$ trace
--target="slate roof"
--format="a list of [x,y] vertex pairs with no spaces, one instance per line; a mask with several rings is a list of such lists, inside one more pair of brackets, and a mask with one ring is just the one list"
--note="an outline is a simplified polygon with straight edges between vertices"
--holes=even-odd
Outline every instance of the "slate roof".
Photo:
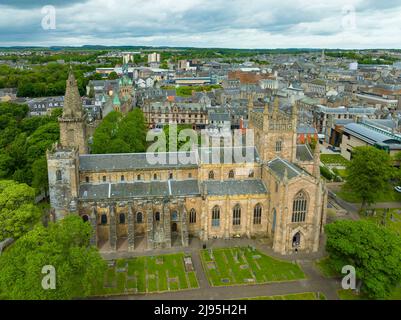
[[195,196],[200,194],[198,182],[197,180],[186,180],[178,181],[171,180],[167,181],[148,181],[150,182],[139,181],[131,183],[121,183],[85,184],[80,184],[80,198],[85,200],[108,199],[115,199],[128,198],[153,196],[154,197],[181,196],[186,196],[190,195]]
[[230,117],[229,113],[224,113],[210,112],[209,115],[209,121],[230,121]]
[[228,180],[224,181],[207,181],[203,182],[203,185],[206,185],[207,193],[209,195],[236,195],[259,194],[266,194],[268,193],[267,189],[262,181],[263,180]]
[[268,161],[268,166],[278,177],[281,181],[284,177],[285,169],[287,169],[287,176],[288,180],[290,180],[301,175],[301,174],[305,174],[309,175],[309,173],[304,170],[296,165],[284,159],[279,158],[275,158],[275,159],[269,162]]
[[344,126],[344,132],[352,135],[372,145],[376,143],[386,144],[395,149],[401,148],[401,138],[394,135],[390,133],[375,127],[366,124],[358,123],[350,123]]
[[133,170],[159,169],[180,168],[197,168],[197,161],[195,152],[179,152],[175,155],[185,157],[187,160],[188,164],[182,164],[181,161],[174,161],[173,157],[174,153],[158,153],[157,157],[166,157],[166,163],[151,163],[148,157],[149,153],[137,153],[121,154],[81,155],[79,159],[80,163],[80,171],[110,171]]
[[303,144],[299,145],[297,145],[296,152],[296,158],[301,161],[313,161],[313,155],[311,151],[308,146],[309,145]]

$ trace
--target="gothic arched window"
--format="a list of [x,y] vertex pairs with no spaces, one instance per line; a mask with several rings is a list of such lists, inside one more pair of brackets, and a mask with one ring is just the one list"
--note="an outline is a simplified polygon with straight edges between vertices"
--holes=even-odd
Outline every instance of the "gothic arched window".
[[125,224],[125,214],[123,213],[122,212],[119,216],[119,223],[121,224]]
[[218,206],[214,206],[212,210],[212,226],[215,227],[219,227],[220,225],[220,207]]
[[194,208],[193,207],[190,211],[190,217],[189,222],[192,223],[196,223],[196,212]]
[[62,179],[62,175],[61,170],[57,170],[56,173],[56,179],[57,181],[61,181]]
[[140,212],[139,211],[136,215],[136,222],[139,223],[143,223],[143,214]]
[[210,171],[208,175],[209,180],[214,180],[214,171]]
[[233,225],[240,225],[241,223],[241,208],[239,204],[238,204],[234,207],[233,212]]
[[261,224],[262,208],[263,207],[259,204],[258,204],[254,207],[254,211],[253,224],[257,224],[255,225]]
[[156,212],[155,215],[155,219],[156,221],[160,221],[160,212]]
[[295,197],[293,203],[292,222],[304,222],[306,218],[307,208],[307,200],[306,196],[304,192],[299,192]]
[[229,173],[228,177],[230,178],[228,179],[234,179],[235,174],[234,171],[235,170],[230,170]]

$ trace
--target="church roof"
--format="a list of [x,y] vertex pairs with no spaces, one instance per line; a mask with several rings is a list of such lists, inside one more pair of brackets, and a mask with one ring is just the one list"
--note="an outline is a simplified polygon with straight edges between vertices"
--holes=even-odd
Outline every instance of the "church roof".
[[258,194],[266,194],[268,193],[267,189],[262,180],[236,180],[232,180],[220,181],[206,181],[202,184],[206,185],[207,195],[235,195]]
[[151,196],[156,197],[200,195],[198,180],[183,180],[181,181],[169,180],[167,181],[138,181],[131,183],[124,183],[126,182],[116,183],[90,184],[85,183],[80,185],[80,198],[85,200],[104,199],[116,199]]
[[308,146],[309,145],[303,144],[299,145],[297,145],[296,152],[296,158],[301,161],[313,161],[313,155],[311,151]]
[[[155,163],[149,158],[149,154],[145,153],[114,154],[103,154],[95,155],[97,154],[80,155],[80,171],[98,171],[118,171],[142,169],[156,169],[193,168],[197,168],[197,160],[194,152],[179,152],[177,153],[157,153],[158,159],[166,158],[166,163]],[[175,154],[180,157],[187,159],[188,164],[183,164],[184,161],[175,161],[174,156]]]
[[279,158],[275,158],[275,159],[269,162],[268,161],[268,166],[271,171],[273,171],[280,180],[283,180],[285,175],[285,171],[287,171],[287,176],[288,180],[290,180],[299,176],[303,174],[305,174],[310,175],[306,171],[296,165],[292,163],[287,160]]

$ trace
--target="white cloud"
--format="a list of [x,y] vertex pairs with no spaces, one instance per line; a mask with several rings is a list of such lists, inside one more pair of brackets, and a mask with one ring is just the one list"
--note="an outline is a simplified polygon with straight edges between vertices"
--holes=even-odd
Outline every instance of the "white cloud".
[[[396,1],[389,1],[384,4],[369,0],[339,0],[335,1],[323,0],[233,0],[229,1],[215,0],[100,0],[75,1],[69,6],[57,7],[57,28],[54,32],[40,29],[41,17],[40,8],[25,8],[20,0],[18,7],[0,7],[2,18],[0,22],[0,45],[73,45],[92,44],[115,45],[154,45],[247,48],[323,47],[338,48],[401,47],[401,39],[399,35],[401,27],[401,4]],[[344,27],[344,21],[348,21],[351,13],[344,14],[344,8],[355,8],[355,29]]]

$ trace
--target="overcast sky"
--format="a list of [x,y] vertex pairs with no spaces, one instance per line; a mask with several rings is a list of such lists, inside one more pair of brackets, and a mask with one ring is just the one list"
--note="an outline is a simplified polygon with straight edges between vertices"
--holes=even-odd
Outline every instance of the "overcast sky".
[[[82,45],[86,44],[115,45],[184,46],[205,47],[263,48],[401,48],[401,0],[395,0],[157,0],[25,0],[0,0],[0,46],[25,45]],[[42,8],[48,4],[55,7],[55,29],[48,29],[52,20],[47,14],[52,11]]]

